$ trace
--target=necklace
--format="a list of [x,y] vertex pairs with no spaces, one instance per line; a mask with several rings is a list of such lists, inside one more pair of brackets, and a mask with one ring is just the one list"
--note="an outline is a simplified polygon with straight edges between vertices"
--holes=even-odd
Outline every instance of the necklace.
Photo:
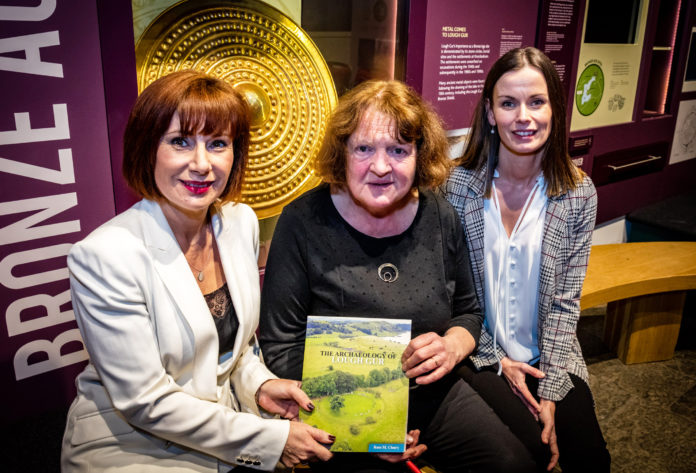
[[[208,265],[210,258],[210,254],[213,252],[211,247],[211,251],[207,253],[207,257],[202,268],[200,270],[192,265],[190,261],[186,257],[186,260],[191,269],[193,269],[195,274],[197,272],[196,279],[200,282],[204,282],[204,271]],[[206,245],[207,243],[207,234],[208,234],[207,230],[210,224],[206,225]]]

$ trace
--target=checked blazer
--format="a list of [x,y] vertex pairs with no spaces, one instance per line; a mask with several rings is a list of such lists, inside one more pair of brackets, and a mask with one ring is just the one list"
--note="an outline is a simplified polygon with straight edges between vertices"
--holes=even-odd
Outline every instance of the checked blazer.
[[[554,401],[562,400],[573,386],[568,371],[588,382],[588,374],[576,333],[580,310],[580,297],[590,251],[592,233],[595,223],[597,204],[596,190],[589,177],[585,177],[577,188],[563,195],[549,198],[544,223],[539,280],[538,325],[538,339],[540,355],[540,368],[546,375],[539,383],[538,395],[542,398]],[[449,179],[446,188],[446,197],[459,213],[467,242],[478,301],[485,312],[484,282],[484,205],[485,169],[473,170],[456,167]],[[500,358],[507,356],[499,344],[494,348],[492,335],[484,328],[481,332],[478,351],[470,357],[478,369],[498,363],[494,349]]]

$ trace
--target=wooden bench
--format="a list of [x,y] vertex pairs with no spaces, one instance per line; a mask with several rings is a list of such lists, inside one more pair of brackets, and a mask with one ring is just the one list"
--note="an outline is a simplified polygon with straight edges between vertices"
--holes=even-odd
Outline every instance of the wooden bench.
[[585,309],[607,303],[607,313],[604,325],[604,340],[625,364],[665,360],[673,358],[687,290],[696,289],[696,242],[643,242],[592,246],[591,252],[580,302],[581,308]]

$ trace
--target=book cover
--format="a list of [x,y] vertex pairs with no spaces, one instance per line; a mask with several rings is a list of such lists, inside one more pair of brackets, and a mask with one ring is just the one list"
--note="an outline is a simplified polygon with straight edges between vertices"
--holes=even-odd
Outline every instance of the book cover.
[[411,320],[321,316],[308,316],[302,382],[302,388],[312,400],[316,408],[310,413],[301,410],[300,417],[304,422],[324,430],[336,436],[331,451],[399,453],[404,451],[407,428],[409,383],[401,368],[401,356],[411,337]]

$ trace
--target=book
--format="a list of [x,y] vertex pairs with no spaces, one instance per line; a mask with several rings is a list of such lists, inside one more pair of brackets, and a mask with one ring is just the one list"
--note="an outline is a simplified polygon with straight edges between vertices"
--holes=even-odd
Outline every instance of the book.
[[337,438],[330,449],[335,452],[366,452],[399,453],[404,452],[407,430],[409,383],[401,368],[401,355],[411,339],[411,320],[394,319],[324,316],[308,316],[303,367],[302,388],[312,400],[315,408],[312,412],[300,411],[300,418],[304,422],[331,433]]

